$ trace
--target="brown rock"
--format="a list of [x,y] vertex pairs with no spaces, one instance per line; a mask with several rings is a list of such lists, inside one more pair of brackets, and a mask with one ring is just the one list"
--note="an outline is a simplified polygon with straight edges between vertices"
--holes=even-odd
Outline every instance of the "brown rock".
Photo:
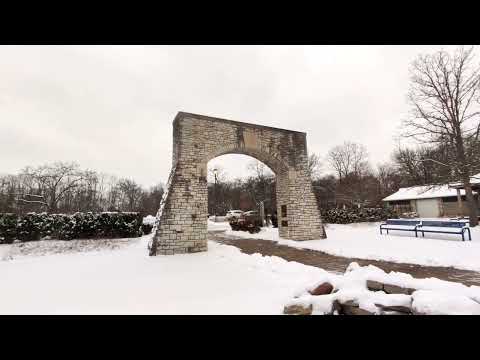
[[385,306],[381,304],[374,304],[378,307],[383,311],[387,312],[391,311],[396,312],[411,313],[411,308],[407,306]]
[[345,315],[372,315],[374,314],[370,312],[357,306],[343,304],[342,306],[342,310]]
[[368,289],[374,291],[378,291],[383,290],[383,283],[382,283],[375,281],[371,280],[367,280],[367,282],[366,284]]
[[405,294],[410,295],[416,290],[414,289],[408,288],[404,288],[394,285],[386,284],[385,283],[383,287],[385,292],[391,294]]
[[300,305],[295,304],[293,305],[285,306],[284,309],[284,314],[293,315],[310,315],[312,314],[312,310],[313,308],[311,304],[307,307]]
[[324,295],[332,293],[333,289],[333,287],[330,283],[326,282],[321,284],[314,289],[308,292],[312,295]]
[[384,311],[383,310],[382,315],[411,315],[411,313],[402,312],[394,311]]
[[333,314],[336,310],[338,314],[342,314],[343,313],[342,308],[342,306],[338,300],[334,300],[332,306],[332,312]]

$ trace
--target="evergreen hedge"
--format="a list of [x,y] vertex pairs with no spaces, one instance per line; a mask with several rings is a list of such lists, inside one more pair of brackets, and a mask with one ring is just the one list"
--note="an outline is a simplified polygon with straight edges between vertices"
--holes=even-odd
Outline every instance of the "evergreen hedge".
[[81,239],[118,238],[137,237],[142,235],[142,219],[139,213],[131,212],[111,212],[97,213],[87,212],[85,213],[76,213],[72,215],[39,213],[28,213],[22,216],[18,216],[14,214],[0,213],[0,243],[11,243],[16,239],[23,241],[33,241],[45,238],[64,240]]
[[388,208],[353,208],[349,209],[333,209],[327,210],[322,213],[322,219],[325,223],[338,224],[345,224],[361,222],[376,222],[383,221],[389,218],[398,218],[398,215],[392,210]]
[[9,244],[13,242],[16,237],[16,232],[17,222],[18,218],[16,214],[6,213],[0,214],[0,243],[5,243]]

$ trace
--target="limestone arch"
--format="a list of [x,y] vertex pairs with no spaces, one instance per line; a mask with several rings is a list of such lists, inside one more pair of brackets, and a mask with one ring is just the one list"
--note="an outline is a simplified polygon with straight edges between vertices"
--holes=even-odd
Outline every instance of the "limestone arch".
[[173,145],[172,168],[158,214],[149,255],[207,251],[207,219],[208,215],[207,202],[207,165],[210,160],[225,154],[242,154],[250,156],[266,164],[276,174],[277,188],[277,211],[279,223],[279,233],[282,238],[297,240],[308,240],[326,237],[319,210],[308,172],[308,157],[305,133],[188,113],[179,112],[173,122]]

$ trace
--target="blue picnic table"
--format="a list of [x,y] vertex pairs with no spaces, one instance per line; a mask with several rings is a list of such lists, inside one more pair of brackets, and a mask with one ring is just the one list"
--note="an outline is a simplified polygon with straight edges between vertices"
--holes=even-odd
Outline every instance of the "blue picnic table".
[[415,237],[418,237],[418,232],[422,233],[423,238],[427,232],[428,233],[453,234],[462,236],[462,241],[465,241],[465,234],[468,233],[469,240],[471,241],[471,232],[469,226],[469,222],[464,219],[460,220],[432,220],[410,219],[389,219],[380,225],[380,234],[384,229],[389,235],[389,230],[400,231],[410,231],[415,233]]

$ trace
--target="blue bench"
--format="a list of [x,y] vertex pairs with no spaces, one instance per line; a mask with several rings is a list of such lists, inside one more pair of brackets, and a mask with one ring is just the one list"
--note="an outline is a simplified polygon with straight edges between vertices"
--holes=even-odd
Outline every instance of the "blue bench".
[[[422,237],[424,237],[425,232],[429,233],[457,234],[462,236],[462,241],[465,241],[465,233],[468,232],[469,239],[471,242],[471,234],[470,229],[468,225],[465,221],[437,221],[433,220],[425,221],[427,220],[421,222],[421,224],[418,228],[418,231],[422,232]],[[453,229],[447,232],[446,229]],[[446,230],[436,230],[442,228]],[[454,230],[459,229],[456,231]]]
[[[471,233],[467,222],[463,221],[448,221],[426,220],[388,219],[386,222],[380,225],[380,234],[382,234],[382,230],[386,230],[388,235],[388,230],[405,231],[411,231],[415,232],[415,236],[418,237],[418,232],[422,232],[422,238],[427,233],[457,234],[462,236],[462,241],[465,241],[465,233],[467,232],[471,242]],[[406,226],[402,228],[397,226]]]
[[[415,236],[418,237],[417,234],[417,230],[421,223],[421,221],[419,220],[395,219],[387,219],[386,222],[380,225],[380,234],[382,234],[382,230],[386,230],[387,234],[389,233],[389,230],[404,231],[411,231],[415,232]],[[406,226],[403,228],[401,228],[397,226]]]

